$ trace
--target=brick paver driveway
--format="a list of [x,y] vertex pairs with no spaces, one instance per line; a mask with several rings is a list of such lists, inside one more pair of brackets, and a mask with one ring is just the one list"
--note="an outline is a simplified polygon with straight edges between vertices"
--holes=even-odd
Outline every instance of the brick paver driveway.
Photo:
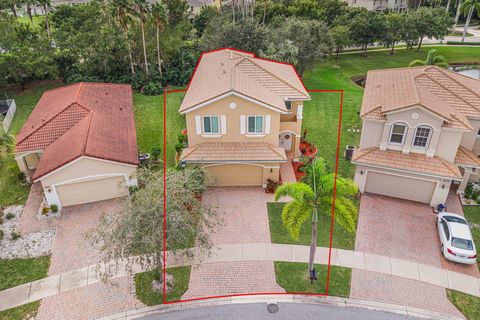
[[[143,305],[134,297],[134,289],[131,277],[124,277],[114,280],[115,286],[99,283],[59,294],[42,300],[36,320],[75,319],[93,319],[128,310]],[[67,207],[63,209],[61,218],[57,222],[57,229],[55,241],[52,251],[51,264],[48,275],[56,274],[84,267],[98,262],[98,255],[84,236],[94,228],[103,214],[114,214],[119,208],[120,200],[109,200],[89,204]]]
[[[267,242],[271,241],[269,228],[267,207],[266,203],[273,199],[271,194],[266,194],[262,188],[256,187],[224,187],[222,188],[210,188],[204,196],[204,201],[220,211],[223,223],[211,237],[214,245],[234,243]],[[209,263],[193,267],[190,279],[189,288],[181,299],[186,299],[244,293],[273,292],[285,292],[282,288],[276,284],[273,262],[252,261],[240,262]]]
[[[403,259],[434,266],[447,268],[460,272],[465,271],[471,275],[478,275],[478,270],[476,265],[470,267],[458,266],[445,260],[441,255],[438,234],[436,227],[436,216],[428,205],[399,199],[366,193],[362,195],[359,216],[355,250],[367,252]],[[353,270],[352,277],[351,297],[405,305],[462,317],[458,310],[448,301],[444,288],[411,280],[359,270]],[[455,198],[451,197],[447,203],[447,208],[452,211],[462,209],[455,202]]]

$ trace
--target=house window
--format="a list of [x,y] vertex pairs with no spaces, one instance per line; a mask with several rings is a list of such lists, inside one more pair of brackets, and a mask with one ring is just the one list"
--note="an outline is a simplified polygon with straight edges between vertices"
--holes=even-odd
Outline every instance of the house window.
[[392,127],[392,129],[390,137],[390,143],[401,144],[403,144],[406,132],[406,125],[402,124],[394,124]]
[[417,127],[414,138],[413,145],[417,147],[427,147],[428,145],[432,129],[430,127],[422,126],[421,127]]
[[263,116],[248,116],[248,133],[262,133],[263,131]]
[[204,116],[203,119],[203,125],[204,133],[209,134],[218,134],[219,132],[219,121],[218,116]]
[[292,110],[292,102],[290,101],[285,101],[285,105],[287,110],[290,111]]

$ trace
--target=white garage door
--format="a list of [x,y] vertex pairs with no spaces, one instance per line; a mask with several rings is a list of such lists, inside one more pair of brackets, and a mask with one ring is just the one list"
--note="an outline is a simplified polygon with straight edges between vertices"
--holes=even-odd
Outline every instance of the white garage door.
[[208,184],[218,186],[262,186],[263,182],[263,168],[259,166],[253,165],[231,164],[226,165],[218,165],[206,167],[208,178]]
[[82,182],[68,184],[57,186],[57,192],[62,206],[66,206],[92,202],[120,197],[128,195],[128,190],[125,184],[124,177],[115,177],[111,178],[99,179]]
[[365,189],[365,192],[369,192],[393,197],[426,203],[430,203],[434,190],[436,186],[436,182],[403,177],[381,173],[369,171],[367,177]]

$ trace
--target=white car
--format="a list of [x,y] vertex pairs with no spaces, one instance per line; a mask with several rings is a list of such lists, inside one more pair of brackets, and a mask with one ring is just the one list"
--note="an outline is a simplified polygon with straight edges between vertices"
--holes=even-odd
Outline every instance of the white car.
[[452,261],[465,264],[475,264],[477,255],[475,245],[472,238],[470,227],[465,218],[457,214],[446,212],[442,212],[438,214],[437,223],[441,244],[441,249],[445,258]]

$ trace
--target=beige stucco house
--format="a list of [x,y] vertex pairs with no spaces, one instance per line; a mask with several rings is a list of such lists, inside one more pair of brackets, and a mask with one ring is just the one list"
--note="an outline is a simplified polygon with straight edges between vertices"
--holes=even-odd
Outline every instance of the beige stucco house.
[[43,189],[45,201],[48,206],[55,204],[60,208],[67,206],[120,197],[128,195],[128,186],[137,185],[135,174],[138,162],[135,125],[133,112],[132,91],[130,85],[91,83],[79,83],[47,91],[42,96],[16,138],[16,151],[15,158],[20,170],[25,173],[29,181],[40,183]]
[[360,115],[363,120],[363,126],[359,149],[355,151],[352,160],[356,165],[355,181],[359,186],[361,192],[369,192],[426,203],[432,206],[445,202],[449,191],[463,192],[468,181],[479,181],[480,161],[478,157],[480,149],[480,81],[434,66],[368,71],[365,90]]
[[200,59],[198,65],[179,110],[186,118],[188,137],[188,148],[184,149],[181,156],[181,162],[186,165],[199,165],[208,171],[210,185],[233,186],[266,186],[268,180],[279,181],[279,166],[288,159],[298,159],[303,113],[303,102],[311,98],[291,65],[259,58],[250,53],[246,53],[232,49],[223,49],[204,53]]
[[374,11],[380,11],[389,10],[399,12],[403,11],[408,9],[408,0],[346,0],[349,6],[354,7],[359,7]]

